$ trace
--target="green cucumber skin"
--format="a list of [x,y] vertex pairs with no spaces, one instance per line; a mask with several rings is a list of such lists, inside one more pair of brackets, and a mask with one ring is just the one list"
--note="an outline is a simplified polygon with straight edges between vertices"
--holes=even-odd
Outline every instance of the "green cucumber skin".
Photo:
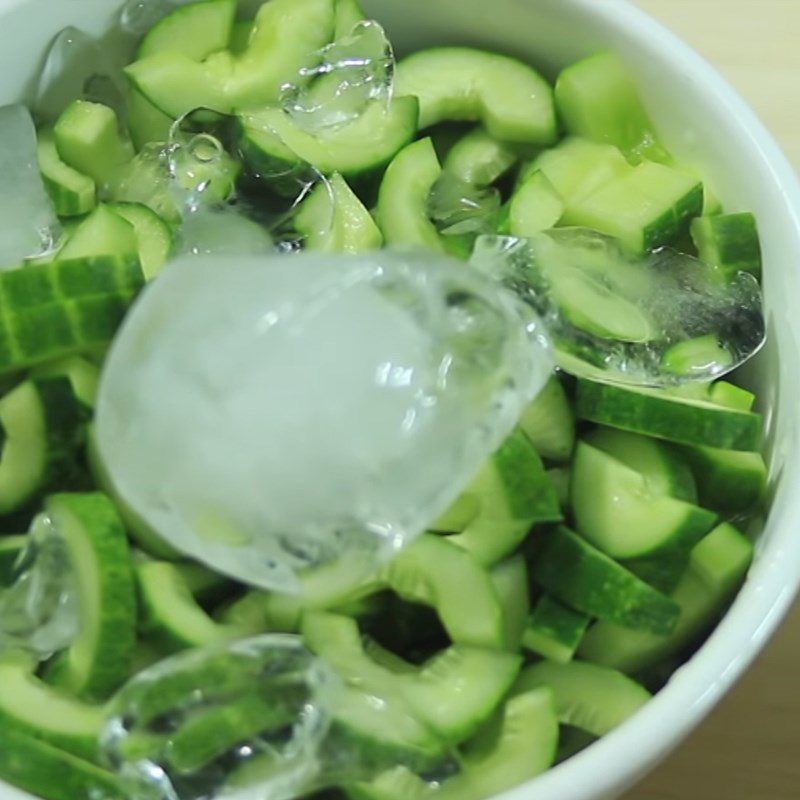
[[722,214],[699,217],[692,221],[691,236],[697,248],[700,259],[710,265],[718,267],[726,275],[734,275],[740,271],[748,271],[760,280],[762,271],[762,254],[756,219],[752,213],[746,212],[735,214]]
[[564,605],[547,595],[543,595],[536,604],[523,634],[523,647],[559,663],[567,663],[571,661],[590,623],[589,617]]

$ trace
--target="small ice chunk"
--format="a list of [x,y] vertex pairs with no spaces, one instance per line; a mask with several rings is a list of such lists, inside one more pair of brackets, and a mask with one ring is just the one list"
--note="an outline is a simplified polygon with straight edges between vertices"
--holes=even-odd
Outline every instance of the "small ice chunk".
[[60,225],[52,203],[45,189],[38,165],[36,130],[29,111],[22,104],[0,106],[0,267],[10,266],[26,258],[39,256],[53,249],[60,236]]
[[392,46],[382,27],[375,21],[358,22],[351,33],[322,49],[311,64],[301,69],[297,82],[283,87],[281,105],[297,124],[312,133],[351,122],[360,116],[370,102],[379,101],[388,104],[392,99],[395,62]]
[[274,244],[267,228],[238,211],[234,205],[195,210],[185,215],[179,229],[179,252],[195,255],[265,255],[273,251]]
[[499,191],[492,187],[482,188],[466,182],[448,171],[443,171],[431,189],[428,199],[428,214],[443,235],[454,235],[488,233],[496,227],[496,216],[501,204],[501,197]]
[[185,257],[169,265],[141,296],[116,338],[103,370],[96,414],[98,452],[119,496],[151,527],[181,551],[247,583],[283,591],[299,591],[298,573],[343,559],[380,562],[414,537],[445,509],[514,427],[522,410],[548,380],[553,363],[534,313],[509,292],[460,262],[423,253],[403,254],[381,251],[354,258],[310,253],[288,256],[218,258]]
[[642,257],[631,257],[624,252],[616,240],[595,231],[579,228],[553,229],[528,239],[498,236],[479,236],[471,262],[512,288],[537,311],[555,347],[559,366],[573,374],[653,387],[716,379],[738,367],[759,350],[766,339],[761,290],[755,277],[742,271],[729,279],[714,267],[667,247]]
[[0,650],[13,648],[27,650],[42,661],[70,645],[78,633],[79,625],[75,582],[66,546],[47,515],[42,514],[35,518],[31,531],[29,544],[21,553],[16,564],[12,581],[7,586],[0,586]]

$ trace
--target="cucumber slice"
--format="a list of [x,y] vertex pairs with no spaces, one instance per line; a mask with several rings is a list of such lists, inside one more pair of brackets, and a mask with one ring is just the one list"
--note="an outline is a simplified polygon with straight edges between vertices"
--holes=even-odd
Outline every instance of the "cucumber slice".
[[557,108],[569,132],[588,139],[617,146],[634,161],[645,158],[655,161],[667,162],[671,160],[669,154],[659,143],[651,122],[640,101],[637,88],[627,67],[617,55],[610,51],[602,51],[571,65],[561,72],[556,82],[555,95]]
[[304,235],[306,248],[329,252],[357,253],[380,248],[384,238],[371,215],[340,174],[335,173],[331,176],[328,186],[320,182],[302,203],[295,216],[294,224],[299,233]]
[[651,161],[645,161],[584,197],[568,202],[560,224],[591,228],[617,238],[634,253],[641,254],[670,243],[688,228],[690,220],[703,212],[703,185],[693,176]]
[[529,582],[527,567],[524,556],[518,555],[501,562],[493,567],[490,574],[493,585],[502,609],[505,633],[505,648],[515,652],[521,649],[523,633],[526,627],[530,611]]
[[512,235],[520,237],[527,237],[553,227],[560,221],[565,209],[564,202],[543,171],[535,171],[516,189],[511,199],[509,211],[509,230]]
[[726,381],[720,380],[712,384],[707,390],[708,398],[712,403],[735,410],[752,411],[756,398],[754,394],[743,388]]
[[130,552],[122,523],[111,501],[103,493],[57,494],[47,498],[45,508],[66,544],[76,578],[81,629],[73,644],[52,663],[47,676],[50,682],[78,696],[89,699],[104,699],[129,676],[132,656],[136,638],[136,600]]
[[534,580],[555,598],[575,609],[591,616],[627,625],[633,628],[664,634],[672,633],[677,623],[681,610],[675,602],[639,579],[632,573],[568,529],[563,526],[539,533],[537,555],[531,566],[531,573]]
[[519,422],[519,427],[542,457],[560,462],[569,460],[575,445],[575,420],[571,405],[561,382],[557,376],[553,376],[534,400],[524,411]]
[[563,511],[568,509],[571,490],[571,471],[569,467],[556,467],[547,470],[547,476],[553,486],[560,505]]
[[53,129],[46,128],[39,131],[37,151],[39,168],[46,188],[58,215],[67,217],[84,215],[94,208],[96,201],[96,186],[92,179],[69,166],[61,160],[56,147]]
[[657,491],[657,486],[642,474],[611,455],[582,441],[578,445],[573,463],[571,481],[571,499],[577,530],[599,549],[615,558],[629,559],[669,552],[688,551],[715,526],[716,517],[714,513]]
[[3,534],[0,538],[0,587],[6,586],[13,581],[16,573],[16,565],[21,554],[30,540],[27,534],[13,535]]
[[237,56],[245,52],[249,46],[250,40],[255,27],[255,19],[236,20],[231,31],[230,41],[228,47],[231,53]]
[[59,260],[66,260],[118,254],[126,256],[136,254],[138,247],[135,230],[131,223],[114,212],[112,208],[105,204],[100,204],[89,216],[84,219],[72,233],[59,254]]
[[209,55],[228,46],[236,13],[236,0],[201,0],[175,9],[149,30],[140,45],[136,56],[139,60],[164,51],[180,53],[195,61],[201,61]]
[[680,616],[674,631],[668,635],[657,635],[607,622],[599,622],[590,629],[580,646],[579,653],[582,658],[631,674],[644,670],[663,660],[679,653],[694,642],[714,624],[741,584],[752,561],[753,547],[750,541],[731,525],[723,523],[699,543],[692,552],[688,570],[671,596],[680,609]]
[[536,604],[524,631],[522,641],[524,648],[557,663],[567,663],[571,661],[589,625],[590,617],[566,606],[547,595],[543,595]]
[[335,0],[335,23],[334,40],[338,40],[352,33],[355,26],[367,17],[357,0]]
[[99,368],[85,359],[76,356],[58,360],[40,365],[31,371],[31,378],[46,378],[58,376],[65,376],[69,381],[75,397],[89,409],[94,407],[99,382],[100,372]]
[[37,664],[30,655],[15,651],[0,654],[0,725],[3,729],[7,727],[48,743],[87,760],[95,762],[98,758],[98,742],[105,715],[101,707],[87,705],[61,693],[40,681],[35,675]]
[[683,341],[673,345],[664,352],[661,361],[661,368],[665,371],[678,375],[691,376],[699,372],[706,374],[714,366],[721,371],[725,370],[733,366],[733,358],[729,350],[721,345],[716,335],[710,334]]
[[740,271],[748,271],[760,280],[762,271],[762,254],[756,219],[752,213],[745,212],[733,214],[721,214],[695,218],[691,224],[691,235],[698,252],[699,258],[706,263],[717,267],[726,275],[734,275]]
[[[505,634],[502,609],[488,573],[470,552],[437,535],[423,534],[397,554],[383,569],[383,576],[388,586],[405,600],[431,606],[435,608],[448,634],[454,642],[483,647],[503,648],[505,641]],[[469,594],[464,594],[464,587],[469,587]]]
[[396,246],[420,246],[432,251],[441,253],[445,252],[445,245],[436,227],[427,214],[428,198],[432,188],[442,172],[431,138],[426,138],[409,145],[397,154],[387,169],[380,188],[377,209],[377,217],[387,245]]
[[189,586],[178,568],[169,562],[143,561],[134,565],[141,610],[140,628],[147,637],[157,643],[163,652],[170,653],[193,647],[201,647],[226,641],[237,637],[239,631],[232,626],[221,625],[209,617],[192,595]]
[[554,693],[559,722],[577,727],[599,737],[605,735],[628,719],[651,699],[651,695],[645,688],[618,671],[595,664],[577,661],[565,664],[543,661],[525,668],[521,674],[515,686],[515,692],[523,692],[545,687],[550,688]]
[[446,120],[480,121],[490,135],[502,140],[530,144],[549,144],[556,139],[556,122],[552,88],[534,69],[519,61],[499,54],[461,47],[447,47],[423,50],[405,58],[396,67],[396,85],[398,93],[418,96],[420,100],[420,130]]
[[723,407],[707,400],[690,398],[663,391],[628,387],[580,379],[577,384],[576,411],[579,418],[680,443],[735,450],[754,451],[759,449],[761,439],[762,417],[751,412]]
[[482,187],[491,185],[509,171],[518,162],[518,154],[512,146],[493,137],[483,127],[477,127],[457,141],[449,151],[444,162],[444,169],[467,183]]
[[133,158],[133,150],[131,144],[121,138],[117,116],[111,108],[102,104],[81,100],[74,100],[59,117],[54,126],[54,139],[58,154],[64,163],[91,179],[100,187],[104,187],[121,167]]
[[167,261],[172,247],[172,233],[166,222],[147,206],[139,203],[121,203],[108,204],[108,209],[130,223],[133,227],[138,255],[144,279],[148,281],[155,277]]
[[348,178],[380,170],[414,137],[418,116],[418,102],[416,98],[396,96],[388,107],[383,102],[372,102],[356,120],[319,135],[308,133],[293,122],[291,117],[278,108],[267,108],[262,111],[239,114],[242,153],[251,171],[261,176],[282,175],[305,161],[326,174],[337,172]]
[[237,591],[238,587],[228,578],[198,563],[189,562],[174,564],[175,569],[179,572],[181,579],[197,602],[204,608],[216,605],[228,598]]
[[432,800],[439,797],[442,790],[433,786],[404,766],[398,766],[379,775],[373,781],[354,784],[345,787],[345,794],[348,800]]
[[8,726],[0,728],[0,779],[27,792],[53,800],[75,800],[79,798],[102,798],[106,800],[127,800],[129,794],[120,784],[116,776],[90,763]]
[[155,106],[139,91],[130,84],[128,94],[128,131],[135,150],[140,153],[146,145],[153,143],[162,143],[168,141],[174,120]]
[[447,541],[465,548],[483,565],[491,565],[512,553],[537,523],[560,521],[563,517],[554,488],[548,479],[540,458],[526,436],[516,430],[492,457],[473,482],[457,500],[454,507],[431,526],[434,530],[459,532],[448,537]]

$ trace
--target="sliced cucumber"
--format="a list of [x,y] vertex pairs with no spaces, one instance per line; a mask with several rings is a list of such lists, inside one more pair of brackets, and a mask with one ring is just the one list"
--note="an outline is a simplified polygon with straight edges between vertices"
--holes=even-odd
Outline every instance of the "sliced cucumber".
[[553,691],[559,720],[563,724],[580,728],[596,736],[602,736],[623,723],[651,699],[650,693],[643,687],[618,671],[600,665],[577,661],[565,664],[543,661],[525,668],[518,679],[514,691],[523,692],[547,686]]
[[237,585],[228,578],[198,563],[190,562],[173,564],[196,601],[204,608],[216,605],[238,591]]
[[416,95],[420,100],[420,128],[424,129],[446,120],[480,121],[491,135],[501,140],[531,144],[549,144],[556,139],[556,121],[552,89],[545,79],[529,66],[512,58],[479,50],[459,47],[426,49],[407,57],[398,64],[396,74],[397,91],[401,94]]
[[96,187],[93,180],[64,163],[58,154],[52,129],[45,128],[38,131],[38,146],[37,150],[39,167],[46,188],[58,215],[67,217],[85,215],[94,208],[96,201]]
[[114,212],[111,207],[101,203],[89,216],[82,220],[73,232],[59,254],[59,260],[64,260],[112,255],[135,255],[139,251],[135,230],[130,222]]
[[122,202],[109,204],[108,208],[133,226],[139,260],[144,278],[148,281],[155,277],[168,260],[172,246],[172,233],[166,222],[147,206],[139,203],[127,203]]
[[700,372],[705,375],[713,368],[725,370],[733,366],[733,357],[729,350],[722,345],[715,334],[709,334],[675,343],[665,351],[661,359],[661,368],[665,371],[678,375],[691,376]]
[[248,49],[251,37],[255,27],[255,19],[236,20],[232,29],[228,48],[232,54],[237,56],[242,54]]
[[590,621],[589,617],[566,606],[547,595],[543,595],[536,604],[524,631],[522,641],[524,648],[557,663],[567,663],[571,661],[588,627]]
[[505,632],[505,648],[511,651],[520,651],[523,635],[530,613],[529,581],[527,567],[524,556],[516,555],[494,566],[490,573],[492,582],[500,603],[503,615]]
[[553,486],[560,505],[563,510],[568,509],[571,490],[571,471],[569,467],[563,466],[561,467],[555,467],[547,470],[547,476]]
[[75,397],[89,409],[94,407],[99,382],[100,370],[96,365],[83,358],[75,356],[39,365],[31,371],[31,378],[46,378],[58,376],[65,376],[69,381]]
[[553,376],[532,403],[525,409],[518,425],[542,457],[556,461],[567,461],[571,456],[575,442],[575,420],[571,405],[561,382],[557,376]]
[[363,782],[345,786],[345,794],[348,800],[432,800],[440,796],[440,790],[438,786],[433,786],[404,766],[398,766],[382,773],[369,783]]
[[128,131],[135,150],[140,153],[146,145],[153,143],[162,143],[168,141],[174,120],[151,103],[144,95],[131,85],[128,92]]
[[111,501],[103,493],[57,494],[47,498],[45,508],[60,535],[65,541],[76,578],[81,629],[73,644],[53,662],[47,676],[50,682],[76,695],[89,699],[104,699],[128,677],[136,638],[136,599],[130,551],[121,520]]
[[723,214],[699,217],[693,220],[691,226],[691,235],[697,249],[699,258],[706,263],[718,267],[724,274],[733,276],[740,271],[748,271],[760,279],[762,270],[762,254],[756,219],[752,213],[745,212],[734,214]]
[[527,237],[553,227],[560,221],[565,209],[564,202],[544,172],[536,171],[531,174],[516,190],[511,200],[509,210],[509,231],[513,236]]
[[336,0],[335,5],[335,24],[334,39],[338,40],[352,33],[356,25],[367,17],[357,0]]
[[467,183],[477,186],[489,186],[509,171],[518,162],[518,154],[512,146],[493,137],[481,126],[475,128],[455,143],[448,153],[444,163],[445,170]]
[[762,422],[760,415],[747,411],[723,407],[707,400],[690,398],[663,391],[628,387],[580,379],[577,384],[576,409],[578,417],[602,424],[681,443],[735,450],[756,451],[760,446]]
[[549,593],[571,607],[593,617],[613,621],[638,629],[664,634],[672,633],[677,623],[681,610],[675,602],[639,579],[632,573],[565,527],[559,527],[539,533],[537,554],[531,566],[531,574],[535,581]]

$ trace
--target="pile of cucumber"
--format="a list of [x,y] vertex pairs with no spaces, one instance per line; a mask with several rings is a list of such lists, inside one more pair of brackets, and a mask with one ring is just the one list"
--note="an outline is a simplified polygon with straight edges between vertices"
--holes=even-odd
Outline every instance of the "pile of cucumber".
[[[725,381],[666,390],[627,387],[555,374],[514,432],[448,512],[356,592],[337,588],[335,571],[308,574],[303,595],[290,597],[253,590],[181,558],[117,504],[90,446],[92,409],[104,353],[137,291],[156,277],[179,243],[184,210],[169,192],[155,191],[138,155],[168,142],[174,121],[191,112],[194,132],[211,135],[227,149],[198,179],[196,164],[171,166],[171,179],[185,187],[204,181],[203,203],[280,209],[301,246],[335,253],[408,246],[464,256],[465,238],[441,231],[429,214],[429,193],[445,171],[478,190],[496,186],[504,201],[493,221],[496,232],[525,238],[554,226],[585,226],[617,238],[634,254],[668,245],[697,256],[726,275],[762,270],[754,216],[725,213],[698,175],[678,164],[660,142],[619,59],[601,52],[564,70],[553,87],[529,65],[500,54],[450,47],[417,52],[398,62],[392,101],[375,100],[355,121],[311,134],[279,106],[280,92],[324,45],[349,34],[364,15],[354,0],[268,0],[253,19],[240,19],[235,0],[204,0],[178,7],[146,34],[127,70],[129,89],[126,120],[104,105],[76,98],[56,120],[44,120],[38,132],[40,171],[66,233],[56,252],[0,271],[0,426],[0,582],[9,584],[30,535],[21,533],[43,509],[66,542],[79,587],[80,634],[70,647],[42,663],[18,650],[0,652],[0,778],[49,800],[127,797],[116,776],[100,763],[98,737],[109,699],[135,673],[169,654],[267,631],[296,632],[353,687],[353,706],[337,719],[366,753],[391,753],[396,766],[365,782],[335,788],[318,797],[358,800],[481,800],[536,776],[626,720],[697,649],[738,591],[753,557],[752,531],[763,513],[768,474],[761,450],[762,420],[751,392]],[[436,756],[444,745],[458,760],[459,772],[438,785],[424,781],[415,768],[422,754]],[[396,700],[405,713],[379,727],[358,708],[368,690]],[[309,168],[325,177],[295,207],[280,177]],[[202,763],[200,741],[186,762]],[[230,746],[249,733],[232,728]]]

